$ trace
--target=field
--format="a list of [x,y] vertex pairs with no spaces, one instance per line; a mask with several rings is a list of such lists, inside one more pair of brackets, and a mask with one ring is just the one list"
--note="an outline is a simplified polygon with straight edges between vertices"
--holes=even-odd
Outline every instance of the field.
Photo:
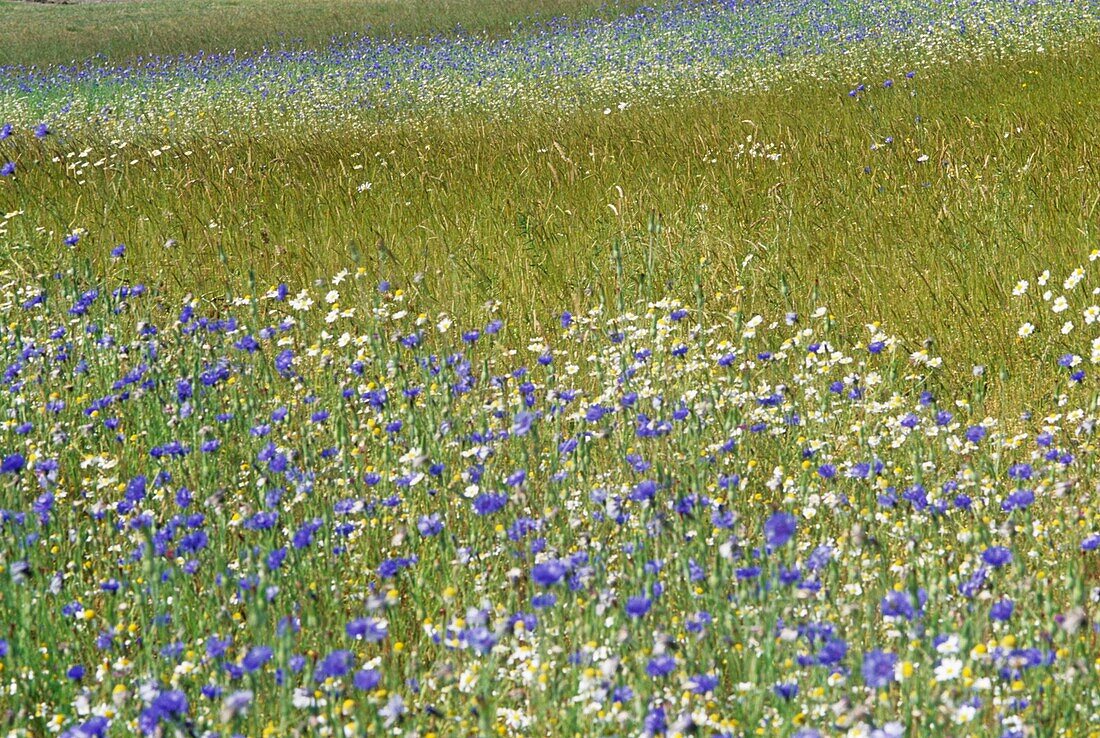
[[285,3],[164,1],[53,6],[0,5],[0,30],[20,29],[0,68],[0,723],[7,735],[483,735],[1100,736],[1100,493],[1096,441],[1100,352],[1100,7],[1091,1],[927,3],[912,0],[640,3]]

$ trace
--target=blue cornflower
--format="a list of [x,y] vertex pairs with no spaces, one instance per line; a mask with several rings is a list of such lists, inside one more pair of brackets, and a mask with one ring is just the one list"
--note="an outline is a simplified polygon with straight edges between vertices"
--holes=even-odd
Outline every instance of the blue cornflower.
[[264,646],[255,646],[249,650],[243,659],[241,664],[245,671],[249,673],[254,672],[260,669],[273,658],[273,651],[270,647]]
[[764,532],[767,545],[773,549],[782,547],[796,534],[797,522],[793,515],[783,512],[776,512],[764,523]]
[[1014,610],[1014,602],[1006,597],[997,602],[991,607],[990,614],[990,618],[994,621],[1003,622],[1010,619]]
[[628,599],[625,605],[625,611],[628,616],[635,619],[643,617],[648,613],[652,605],[652,600],[644,596],[635,596]]
[[532,568],[531,577],[534,582],[540,586],[545,587],[550,587],[556,584],[562,580],[568,572],[568,566],[563,562],[554,560],[537,564]]
[[521,411],[515,415],[511,429],[511,433],[516,436],[522,436],[529,432],[536,418],[536,414],[525,411]]
[[373,618],[362,618],[347,623],[346,628],[346,632],[349,637],[363,640],[367,642],[377,642],[385,639],[388,634],[388,624],[385,620],[381,620]]
[[1008,548],[1001,546],[993,546],[985,550],[982,554],[982,558],[985,563],[995,568],[999,568],[1008,564],[1012,561],[1013,557],[1012,553]]
[[873,688],[882,688],[894,681],[895,669],[898,659],[895,654],[876,649],[864,654],[861,673],[864,684]]
[[158,724],[162,722],[174,721],[187,714],[189,710],[189,702],[184,692],[177,690],[168,690],[159,693],[139,717],[139,725],[144,733],[149,734],[155,732]]
[[433,513],[420,517],[417,522],[417,528],[420,534],[425,537],[430,537],[439,534],[444,528],[441,516],[437,513]]
[[354,658],[350,651],[340,649],[332,652],[326,656],[318,663],[314,673],[315,682],[321,683],[330,678],[339,678],[345,676],[351,668]]
[[912,620],[919,614],[919,610],[908,593],[892,590],[883,599],[881,603],[882,614],[886,617],[903,618],[906,620]]
[[698,695],[704,695],[715,690],[718,686],[719,682],[718,678],[712,675],[704,674],[698,674],[690,680],[690,688],[692,692]]
[[26,465],[26,459],[21,453],[14,453],[5,457],[0,464],[0,473],[5,474],[16,474],[22,471]]
[[484,516],[492,514],[504,508],[510,499],[506,493],[482,493],[475,498],[472,504],[474,510],[477,515]]
[[676,665],[675,659],[671,655],[663,654],[650,659],[646,667],[646,673],[652,678],[659,678],[667,676],[675,671]]
[[1008,512],[1025,509],[1035,502],[1035,495],[1033,491],[1024,489],[1017,489],[1008,495],[1008,496],[1002,503],[1001,507],[1003,511]]
[[356,672],[353,676],[353,686],[360,691],[371,691],[377,688],[381,680],[381,674],[377,670],[371,669],[363,669]]

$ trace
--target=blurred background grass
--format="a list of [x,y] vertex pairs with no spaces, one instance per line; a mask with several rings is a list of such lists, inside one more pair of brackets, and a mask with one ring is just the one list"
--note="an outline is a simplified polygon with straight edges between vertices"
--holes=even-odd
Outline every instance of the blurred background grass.
[[139,55],[169,55],[201,51],[255,50],[265,46],[295,45],[320,46],[333,36],[354,32],[380,36],[421,36],[463,29],[470,32],[506,33],[517,21],[542,20],[561,15],[574,17],[607,16],[644,4],[638,0],[446,0],[153,0],[79,1],[65,4],[0,0],[0,64],[38,65],[79,62],[94,56],[120,62]]

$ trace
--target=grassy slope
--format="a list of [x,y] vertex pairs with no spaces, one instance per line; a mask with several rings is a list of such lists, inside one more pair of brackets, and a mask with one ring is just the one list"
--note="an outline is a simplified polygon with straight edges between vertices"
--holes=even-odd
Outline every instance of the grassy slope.
[[[276,279],[305,279],[333,273],[358,255],[373,273],[401,281],[423,272],[420,289],[428,307],[464,312],[490,298],[501,299],[512,319],[536,325],[555,309],[630,296],[676,294],[689,299],[697,281],[712,298],[744,284],[748,305],[807,309],[826,301],[847,327],[878,318],[917,348],[926,336],[963,378],[974,362],[1020,374],[1031,362],[1012,341],[1018,317],[1005,312],[1013,279],[1052,266],[1072,267],[1095,245],[1097,155],[1100,48],[1088,47],[1062,56],[979,63],[945,69],[890,90],[874,89],[858,104],[841,89],[807,89],[700,100],[657,108],[638,107],[604,116],[599,110],[562,120],[533,118],[521,124],[428,124],[318,140],[268,135],[189,145],[192,154],[174,160],[128,149],[114,167],[86,167],[80,176],[60,177],[59,164],[27,162],[17,183],[5,184],[2,209],[17,206],[28,211],[11,222],[15,262],[32,272],[71,227],[86,227],[92,235],[79,248],[98,261],[115,241],[129,244],[128,278],[164,283],[170,292],[220,294],[228,287],[246,288],[250,269],[263,286]],[[783,148],[779,163],[735,153],[748,135]],[[1018,400],[1032,389],[1018,379],[1011,384]],[[621,244],[623,277],[616,277],[615,244]],[[896,142],[883,151],[869,148],[889,135]],[[161,245],[177,238],[176,256]],[[108,152],[97,143],[89,161]],[[65,154],[84,142],[67,142]],[[32,232],[44,224],[53,235]]]
[[[283,42],[322,43],[331,36],[352,31],[402,35],[419,35],[453,30],[457,25],[471,31],[503,32],[517,20],[566,14],[575,16],[606,11],[600,0],[417,0],[291,0],[275,2],[268,0],[136,0],[113,3],[44,4],[0,0],[0,64],[35,64],[68,63],[101,54],[115,61],[143,54],[165,54],[232,49],[249,50]],[[630,1],[605,4],[619,8],[641,5]]]

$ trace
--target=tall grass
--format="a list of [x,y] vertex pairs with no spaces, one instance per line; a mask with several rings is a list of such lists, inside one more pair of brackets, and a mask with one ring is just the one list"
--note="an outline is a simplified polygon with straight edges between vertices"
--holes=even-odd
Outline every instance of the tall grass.
[[880,319],[915,349],[929,338],[959,380],[978,362],[1014,377],[1004,399],[1013,408],[1031,396],[1026,357],[1009,340],[1012,317],[1005,313],[1011,278],[1095,247],[1097,114],[1096,46],[1083,44],[1065,53],[1003,59],[925,71],[906,81],[905,69],[887,70],[858,98],[848,97],[849,86],[803,83],[784,90],[556,115],[550,113],[497,122],[475,117],[378,127],[370,133],[327,131],[322,135],[230,132],[213,139],[146,141],[120,149],[93,138],[26,146],[22,177],[0,189],[0,208],[27,210],[6,223],[12,263],[29,274],[57,252],[60,237],[74,228],[88,229],[74,255],[102,264],[109,245],[125,242],[135,258],[126,267],[129,277],[209,299],[258,283],[318,278],[357,258],[377,278],[413,279],[428,308],[464,313],[493,298],[501,301],[508,316],[537,327],[554,308],[599,300],[684,293],[699,281],[708,294],[735,293],[747,308],[800,310],[826,300],[845,325]]

